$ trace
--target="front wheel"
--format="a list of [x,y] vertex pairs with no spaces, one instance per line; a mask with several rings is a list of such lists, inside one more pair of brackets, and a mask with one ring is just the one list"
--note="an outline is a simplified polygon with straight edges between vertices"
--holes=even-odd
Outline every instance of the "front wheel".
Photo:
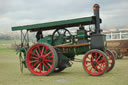
[[83,67],[86,72],[91,75],[95,76],[99,76],[103,74],[107,71],[108,67],[108,62],[107,57],[104,52],[100,51],[101,50],[93,49],[95,50],[90,50],[90,51],[86,53],[83,59]]

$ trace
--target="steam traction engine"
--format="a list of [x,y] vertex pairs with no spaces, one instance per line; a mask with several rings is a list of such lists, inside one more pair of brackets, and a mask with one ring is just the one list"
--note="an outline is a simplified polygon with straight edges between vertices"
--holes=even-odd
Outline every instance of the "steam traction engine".
[[[78,55],[83,54],[84,56],[82,61],[84,70],[89,74],[91,75],[98,76],[103,74],[106,72],[110,71],[113,67],[115,63],[115,60],[113,55],[110,51],[105,48],[106,38],[105,40],[105,35],[101,34],[100,26],[101,20],[99,17],[99,8],[100,8],[98,4],[95,4],[93,8],[94,10],[94,16],[74,19],[65,20],[52,22],[38,24],[22,26],[12,27],[12,31],[16,31],[20,30],[21,32],[21,45],[19,49],[19,56],[21,63],[21,67],[23,67],[23,65],[30,70],[31,73],[41,76],[42,75],[48,75],[54,72],[60,72],[67,68],[71,66],[70,61],[74,61],[75,59],[75,55]],[[28,32],[37,32],[42,31],[53,30],[54,28],[55,30],[52,34],[45,37],[41,37],[35,45],[30,46]],[[92,32],[91,30],[89,31],[90,35],[86,35],[88,34],[86,30],[83,27],[87,25],[95,25],[95,31]],[[77,31],[76,35],[72,35],[72,33],[66,28],[70,28],[72,27],[78,27],[79,29],[75,31]],[[23,30],[26,30],[26,32],[23,32]],[[24,68],[21,68],[21,72],[22,70]]]

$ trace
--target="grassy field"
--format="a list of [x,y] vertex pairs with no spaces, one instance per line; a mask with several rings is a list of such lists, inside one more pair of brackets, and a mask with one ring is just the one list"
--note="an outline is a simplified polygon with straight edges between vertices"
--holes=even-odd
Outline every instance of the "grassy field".
[[0,48],[7,48],[11,46],[13,44],[18,43],[16,44],[20,43],[20,40],[0,40]]
[[[35,76],[31,74],[28,70],[29,69],[24,69],[24,73],[23,74],[20,72],[19,65],[19,61],[18,56],[15,51],[7,48],[0,48],[0,85],[128,85],[128,57],[123,58],[125,59],[120,60],[116,60],[116,63],[114,69],[108,73],[105,73],[104,75],[96,77],[97,76],[91,76],[89,75],[85,72],[84,71],[82,67],[82,64],[78,62],[74,62],[73,66],[64,70],[63,72],[58,73],[54,73],[49,76]],[[81,56],[76,56],[79,57],[83,57]]]

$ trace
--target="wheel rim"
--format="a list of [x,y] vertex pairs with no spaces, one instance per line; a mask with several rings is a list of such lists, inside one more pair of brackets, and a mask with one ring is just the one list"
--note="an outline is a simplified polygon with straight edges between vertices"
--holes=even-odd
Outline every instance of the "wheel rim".
[[55,67],[55,57],[54,52],[49,48],[50,47],[45,44],[37,44],[33,46],[29,49],[29,50],[27,54],[26,62],[29,69],[33,74],[38,75],[47,75],[52,72]]
[[114,67],[115,61],[113,54],[110,52],[112,51],[106,50],[106,53],[108,57],[108,61],[109,63],[108,67],[107,72],[109,71]]
[[83,60],[83,65],[85,70],[91,75],[98,76],[98,75],[102,75],[106,70],[108,66],[108,62],[106,56],[104,55],[105,54],[99,51],[95,50],[93,51],[91,51],[86,54]]

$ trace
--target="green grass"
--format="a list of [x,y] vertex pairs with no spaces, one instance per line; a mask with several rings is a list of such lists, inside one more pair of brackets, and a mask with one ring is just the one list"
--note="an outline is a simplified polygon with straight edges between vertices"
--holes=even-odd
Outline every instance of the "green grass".
[[[104,75],[96,77],[97,76],[91,76],[86,73],[83,69],[82,64],[78,62],[74,62],[74,65],[73,63],[72,67],[66,69],[62,72],[58,73],[54,73],[48,76],[35,76],[31,74],[28,70],[29,69],[24,69],[24,73],[22,74],[19,69],[19,62],[18,55],[15,54],[17,53],[13,50],[5,48],[0,48],[0,85],[128,85],[128,57],[123,58],[125,59],[120,60],[116,60],[116,63],[114,69],[108,73],[105,73]],[[78,56],[81,57],[83,56]]]
[[[0,48],[9,48],[13,45],[16,44],[18,45],[22,42],[19,40],[0,40]],[[31,40],[29,43],[30,46],[34,44],[33,43]]]
[[16,43],[18,43],[16,44],[20,43],[20,40],[0,40],[0,48],[7,48],[13,44]]
[[20,43],[20,40],[0,40],[0,44],[12,44],[16,42],[16,43]]

